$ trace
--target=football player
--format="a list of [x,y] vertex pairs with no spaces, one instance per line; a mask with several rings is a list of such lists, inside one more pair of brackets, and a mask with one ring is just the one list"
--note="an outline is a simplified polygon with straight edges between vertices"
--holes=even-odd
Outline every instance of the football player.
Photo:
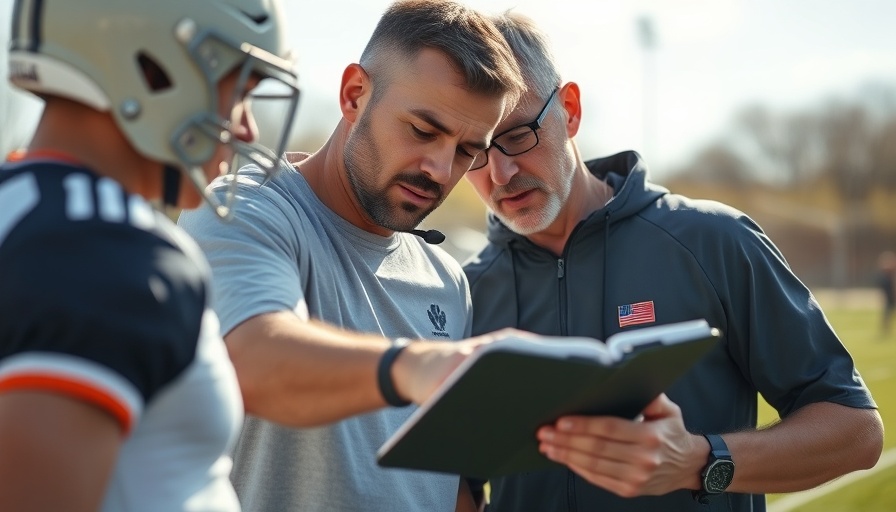
[[[283,48],[281,10],[274,0],[15,0],[9,51],[9,78],[13,84],[42,98],[46,104],[30,145],[0,169],[0,502],[4,510],[55,511],[235,511],[240,508],[228,478],[231,464],[229,455],[244,416],[241,394],[214,315],[207,305],[209,271],[200,250],[156,205],[191,209],[210,199],[218,216],[229,216],[229,198],[219,202],[204,195],[207,182],[225,171],[234,155],[273,173],[298,101],[297,78]],[[284,126],[274,126],[275,138],[265,139],[260,131],[273,123],[255,122],[251,102],[256,95],[284,100]],[[255,141],[272,141],[270,151]]]

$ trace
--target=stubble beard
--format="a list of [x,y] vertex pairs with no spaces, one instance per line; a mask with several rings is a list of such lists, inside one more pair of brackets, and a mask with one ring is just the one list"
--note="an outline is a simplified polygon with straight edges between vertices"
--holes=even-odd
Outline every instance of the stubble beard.
[[541,208],[535,208],[531,207],[520,210],[513,217],[500,213],[496,213],[499,219],[510,229],[518,234],[526,236],[534,234],[547,229],[557,217],[562,206],[558,197],[554,194],[547,194],[547,198],[545,203]]
[[494,208],[496,215],[509,229],[518,234],[525,236],[531,235],[548,229],[557,219],[565,202],[569,199],[572,183],[572,176],[564,182],[558,183],[560,190],[551,191],[542,180],[531,176],[521,176],[517,175],[501,190],[506,194],[512,194],[516,190],[525,190],[531,188],[545,195],[544,204],[527,207],[516,211],[514,215],[508,215]]
[[[386,171],[382,170],[382,157],[372,137],[369,110],[364,112],[355,129],[348,137],[344,151],[344,162],[349,183],[361,207],[374,224],[393,231],[408,231],[414,228],[444,200],[441,187],[421,174],[417,174],[405,172],[395,176],[381,189],[375,188],[376,177]],[[437,192],[439,199],[429,209],[422,209],[411,203],[405,202],[394,204],[390,202],[387,192],[389,186],[397,182],[404,182],[425,190]]]

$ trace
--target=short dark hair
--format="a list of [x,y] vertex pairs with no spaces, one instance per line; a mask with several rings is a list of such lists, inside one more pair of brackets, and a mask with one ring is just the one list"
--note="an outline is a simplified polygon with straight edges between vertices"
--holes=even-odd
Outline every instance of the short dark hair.
[[[484,15],[462,4],[448,0],[401,0],[392,4],[383,14],[361,56],[360,63],[371,75],[383,72],[387,73],[387,60],[396,54],[412,58],[425,48],[438,50],[447,56],[463,76],[467,87],[474,92],[495,96],[508,95],[513,106],[525,90],[519,67],[507,42],[491,21]],[[373,95],[377,97],[377,89],[374,85]]]

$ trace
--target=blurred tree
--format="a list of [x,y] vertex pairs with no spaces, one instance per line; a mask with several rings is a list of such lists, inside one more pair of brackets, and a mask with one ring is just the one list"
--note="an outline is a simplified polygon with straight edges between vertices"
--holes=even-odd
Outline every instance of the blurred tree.
[[817,133],[818,121],[814,115],[807,113],[784,115],[775,114],[766,107],[759,105],[753,105],[742,110],[736,117],[735,130],[741,132],[748,143],[753,145],[760,164],[756,170],[762,172],[756,176],[764,176],[769,183],[796,188],[813,178],[813,163],[818,160],[818,140]]
[[742,156],[723,142],[719,141],[711,144],[700,151],[689,168],[687,174],[689,179],[697,180],[703,183],[724,187],[740,188],[756,180],[752,175],[753,171]]
[[836,186],[846,207],[854,206],[867,198],[873,185],[874,173],[870,149],[873,133],[873,127],[865,107],[861,105],[837,101],[830,104],[822,115],[820,125],[822,145],[822,174],[829,177]]
[[875,184],[890,192],[896,192],[896,115],[880,127],[873,135],[869,145],[870,158],[872,162]]
[[782,155],[790,180],[790,186],[799,187],[815,178],[817,174],[817,167],[821,157],[819,139],[817,133],[818,122],[816,116],[810,113],[797,113],[784,119],[786,143]]
[[669,178],[677,192],[720,200],[746,211],[770,232],[790,261],[797,262],[798,272],[828,286],[852,286],[863,283],[874,254],[896,240],[896,88],[892,84],[872,83],[862,87],[852,96],[819,102],[794,112],[781,112],[759,103],[742,109],[732,118],[731,129],[696,153],[694,160]]
[[[753,167],[759,171],[765,169],[769,179],[774,183],[784,169],[782,165],[784,150],[784,142],[777,119],[768,108],[762,105],[752,105],[745,108],[735,116],[735,132],[741,131],[744,135],[748,144],[753,143],[753,153],[757,156],[753,159]],[[759,174],[753,174],[758,178]]]

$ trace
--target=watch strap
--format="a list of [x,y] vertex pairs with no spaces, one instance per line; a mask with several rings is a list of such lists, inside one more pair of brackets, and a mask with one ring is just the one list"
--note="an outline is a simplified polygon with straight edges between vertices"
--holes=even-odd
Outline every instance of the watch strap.
[[383,354],[380,358],[377,370],[377,381],[380,393],[387,404],[394,407],[404,407],[410,405],[410,401],[404,399],[400,396],[395,388],[393,379],[391,373],[392,366],[399,355],[407,346],[411,340],[404,338],[397,338],[392,344]]
[[729,450],[721,435],[715,434],[703,434],[709,443],[711,448],[710,451],[710,456],[716,459],[723,458],[731,459],[731,455]]
[[695,500],[703,504],[707,504],[710,496],[718,495],[722,491],[709,491],[705,485],[706,477],[709,471],[718,460],[727,460],[733,466],[732,458],[729,450],[721,435],[715,434],[702,434],[708,442],[710,446],[710,451],[706,465],[700,475],[700,482],[701,488],[696,491],[692,491],[692,495]]

